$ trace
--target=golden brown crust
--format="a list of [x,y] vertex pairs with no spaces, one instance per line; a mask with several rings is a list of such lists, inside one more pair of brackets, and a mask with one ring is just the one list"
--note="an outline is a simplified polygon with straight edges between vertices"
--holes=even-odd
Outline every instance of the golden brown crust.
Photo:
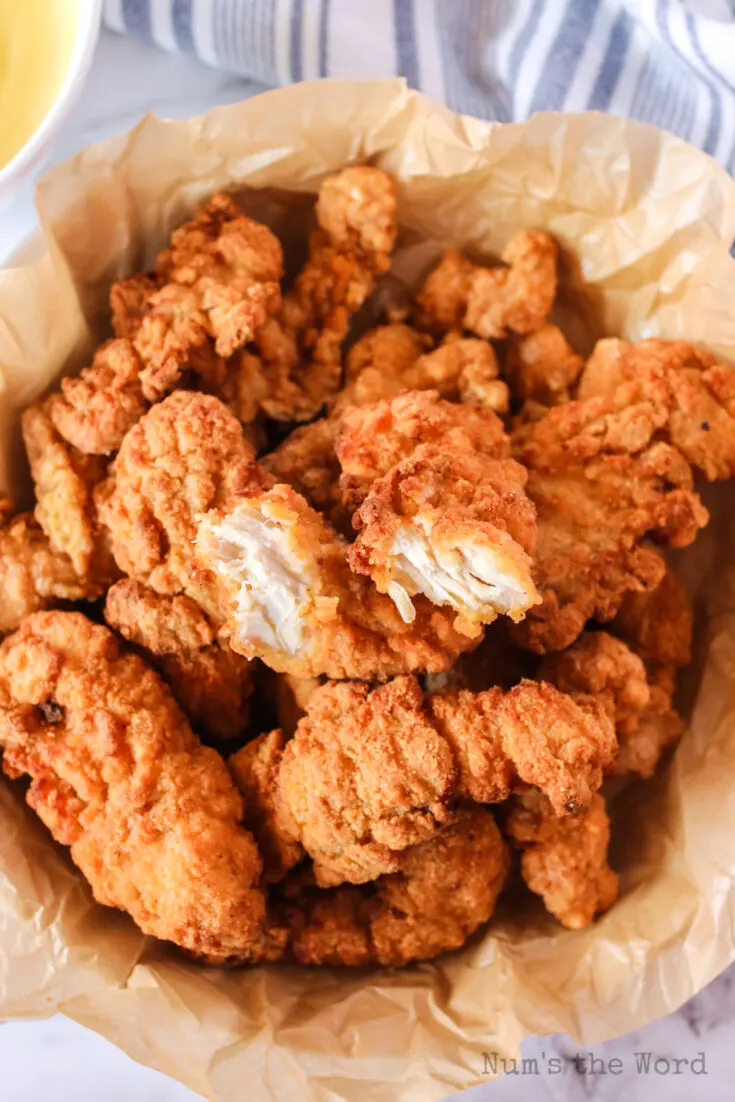
[[110,340],[97,349],[90,367],[84,369],[78,377],[61,379],[60,393],[51,396],[47,403],[48,414],[57,432],[77,450],[86,454],[109,455],[118,449],[126,433],[144,413],[148,404],[143,395],[140,379],[142,363],[131,341],[124,339]]
[[108,590],[105,607],[105,620],[127,640],[142,649],[146,658],[159,670],[197,732],[215,740],[230,740],[242,736],[247,728],[253,684],[253,663],[232,651],[224,640],[217,640],[215,627],[196,602],[184,595],[162,596],[133,579],[124,579]]
[[542,897],[545,906],[565,927],[579,929],[589,924],[596,915],[608,909],[618,896],[618,877],[607,864],[610,824],[602,796],[596,793],[588,811],[581,817],[574,819],[558,819],[544,796],[538,792],[529,792],[518,798],[505,824],[507,835],[523,848],[522,875],[531,890]]
[[464,326],[479,336],[493,339],[506,337],[509,333],[528,334],[540,329],[548,317],[556,294],[557,280],[557,245],[550,235],[538,231],[519,230],[511,238],[501,256],[506,268],[475,268],[469,279]]
[[562,404],[570,400],[573,387],[584,366],[584,359],[573,352],[561,329],[547,322],[537,330],[525,336],[517,338],[510,343],[504,365],[504,376],[508,382],[513,396],[523,402],[548,407]]
[[178,391],[156,405],[129,431],[113,464],[109,478],[99,489],[97,497],[100,519],[108,531],[113,553],[120,569],[160,593],[172,595],[183,592],[207,604],[202,582],[191,573],[197,517],[251,483],[253,451],[235,417],[217,398],[201,394]]
[[626,594],[615,619],[610,626],[610,630],[624,640],[647,664],[680,667],[686,666],[691,660],[693,621],[692,609],[683,584],[672,569],[668,566],[659,584],[654,590]]
[[68,556],[78,577],[94,584],[107,584],[114,579],[115,571],[104,536],[101,532],[93,495],[106,473],[106,463],[102,457],[84,455],[62,438],[50,419],[47,403],[30,406],[23,414],[21,420],[23,436],[37,498],[36,518],[48,537],[54,552]]
[[8,776],[31,775],[27,799],[59,842],[71,847],[71,856],[89,881],[98,902],[127,910],[143,931],[213,958],[247,953],[261,935],[265,911],[264,898],[257,886],[262,865],[253,837],[240,825],[243,805],[220,756],[200,745],[166,687],[138,656],[122,653],[113,633],[75,613],[43,612],[34,614],[0,646],[0,744],[4,750],[3,767]]
[[303,891],[285,908],[291,932],[291,951],[300,964],[361,966],[371,963],[400,966],[415,960],[424,960],[460,947],[475,930],[490,918],[507,875],[509,864],[508,853],[491,814],[473,805],[460,809],[453,823],[445,827],[429,841],[411,848],[404,855],[400,872],[380,878],[375,885],[349,886],[326,892]]

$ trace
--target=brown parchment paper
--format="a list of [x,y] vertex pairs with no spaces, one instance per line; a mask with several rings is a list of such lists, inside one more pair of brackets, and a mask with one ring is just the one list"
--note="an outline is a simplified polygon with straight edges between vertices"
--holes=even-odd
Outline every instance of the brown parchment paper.
[[[564,932],[534,904],[506,900],[490,926],[461,952],[434,963],[393,973],[260,968],[229,973],[197,967],[139,934],[125,916],[97,906],[61,848],[56,848],[10,784],[0,783],[0,1016],[33,1018],[59,1010],[104,1035],[140,1061],[172,1075],[216,1102],[331,1102],[337,1100],[429,1102],[485,1078],[483,1052],[512,1056],[527,1033],[565,1031],[585,1044],[626,1032],[675,1009],[735,958],[735,523],[731,488],[711,491],[713,526],[680,561],[697,604],[697,656],[684,689],[691,727],[668,769],[653,782],[628,788],[613,800],[613,861],[622,876],[621,900],[599,923],[581,932]],[[148,262],[170,229],[216,188],[231,188],[287,238],[302,227],[310,201],[324,174],[352,161],[372,160],[398,178],[402,235],[396,270],[411,279],[449,241],[490,258],[518,226],[547,227],[565,247],[560,312],[583,347],[602,334],[688,338],[735,362],[735,262],[727,253],[735,235],[735,183],[711,159],[661,130],[599,114],[539,114],[525,124],[500,126],[453,115],[395,81],[372,83],[319,82],[276,91],[184,123],[147,117],[130,133],[87,150],[46,174],[37,191],[46,254],[35,264],[0,273],[0,489],[20,490],[24,474],[16,446],[18,410],[62,371],[80,367],[92,336],[103,336],[110,280]]]

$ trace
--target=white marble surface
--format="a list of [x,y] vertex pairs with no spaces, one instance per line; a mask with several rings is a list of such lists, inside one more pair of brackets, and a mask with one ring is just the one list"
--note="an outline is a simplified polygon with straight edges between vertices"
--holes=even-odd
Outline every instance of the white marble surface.
[[[464,1094],[462,1102],[569,1102],[591,1098],[600,1102],[687,1102],[695,1096],[711,1102],[730,1102],[735,1096],[735,966],[679,1011],[637,1033],[594,1048],[594,1054],[607,1062],[590,1067],[588,1056],[564,1037],[532,1038],[524,1046],[524,1057],[538,1060],[538,1075],[529,1063],[522,1074],[510,1075]],[[59,1016],[44,1022],[9,1023],[0,1027],[0,1102],[166,1102],[194,1102],[198,1096],[157,1073],[141,1067],[96,1035]],[[257,88],[240,79],[215,72],[191,60],[167,55],[141,44],[103,34],[85,93],[52,152],[51,160],[60,160],[88,144],[130,128],[145,111],[181,118],[241,98]],[[31,180],[0,213],[0,260],[8,255],[34,228]],[[694,1075],[682,1062],[680,1074],[674,1074],[672,1058],[692,1060],[702,1053],[705,1074]],[[651,1053],[651,1072],[637,1072],[635,1053]]]

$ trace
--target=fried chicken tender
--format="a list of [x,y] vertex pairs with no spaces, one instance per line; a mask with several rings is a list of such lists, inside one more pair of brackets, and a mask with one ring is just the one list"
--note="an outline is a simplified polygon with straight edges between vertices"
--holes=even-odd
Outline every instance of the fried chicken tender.
[[[518,640],[538,653],[563,649],[575,640],[590,617],[605,622],[614,618],[626,592],[654,589],[666,570],[660,555],[645,545],[646,536],[673,547],[686,547],[710,518],[693,489],[692,467],[679,450],[654,435],[669,415],[657,401],[636,402],[637,384],[624,384],[612,397],[572,403],[551,409],[543,419],[520,430],[515,437],[517,456],[530,471],[526,491],[538,512],[538,531],[534,579],[543,599],[517,628]],[[605,409],[617,405],[620,415],[607,416]]]
[[231,651],[226,641],[216,639],[216,629],[199,605],[186,595],[162,596],[133,579],[123,579],[108,591],[105,606],[105,618],[108,624],[130,642],[143,649],[146,657],[160,672],[197,732],[217,741],[240,737],[247,727],[253,686],[253,663]]
[[258,796],[243,788],[248,806],[267,806],[281,852],[297,840],[312,859],[317,884],[331,886],[344,882],[363,883],[401,867],[405,849],[429,838],[443,824],[452,820],[457,800],[500,803],[520,786],[535,785],[547,793],[558,815],[583,814],[611,762],[616,746],[613,726],[603,707],[587,696],[566,696],[550,685],[525,682],[506,693],[498,688],[482,693],[441,693],[426,698],[415,677],[400,677],[374,690],[362,682],[328,682],[311,695],[293,738],[281,749],[280,733],[269,736],[269,771],[265,795]]
[[356,166],[326,178],[317,197],[316,212],[318,226],[311,235],[308,261],[297,277],[293,289],[285,295],[278,315],[268,320],[256,334],[256,343],[268,388],[262,406],[268,416],[282,420],[305,421],[311,419],[339,388],[342,371],[341,347],[353,316],[374,289],[377,276],[388,269],[397,231],[395,183],[383,172],[368,166]]
[[412,625],[404,624],[390,599],[378,593],[366,578],[351,573],[347,559],[348,545],[306,501],[288,486],[278,485],[270,489],[243,493],[221,509],[214,509],[201,521],[196,542],[199,567],[216,581],[219,607],[233,650],[249,658],[259,657],[274,670],[299,676],[383,680],[402,672],[444,669],[474,641],[454,631],[452,616],[426,602],[417,602],[417,616]]
[[326,892],[303,890],[285,906],[286,914],[291,933],[290,952],[301,964],[358,966],[372,963],[400,966],[415,960],[424,960],[460,947],[492,914],[509,870],[509,854],[490,812],[472,805],[458,810],[455,820],[426,842],[406,850],[400,871],[363,887],[346,886]]
[[52,423],[47,403],[31,405],[23,414],[21,420],[23,437],[34,483],[37,502],[35,516],[48,538],[54,552],[68,557],[78,578],[93,586],[109,584],[116,574],[105,536],[101,531],[93,496],[95,489],[106,475],[106,461],[101,457],[84,455],[63,439]]
[[339,417],[328,417],[297,428],[274,450],[262,459],[262,464],[278,483],[285,483],[306,499],[311,506],[323,514],[339,531],[351,531],[343,501],[339,483],[341,468],[335,450],[340,424]]
[[440,347],[431,351],[431,338],[406,325],[396,323],[378,327],[365,334],[353,347],[347,355],[345,384],[332,407],[336,413],[350,405],[364,405],[397,396],[402,390],[436,390],[445,399],[483,406],[502,413],[508,409],[508,387],[499,377],[499,368],[493,348],[488,342],[474,338],[464,338],[457,332],[450,333]]
[[693,615],[691,606],[682,582],[671,568],[665,564],[665,572],[659,584],[655,589],[638,593],[632,592],[625,595],[617,615],[610,625],[610,630],[626,642],[654,673],[662,668],[679,668],[690,664],[693,629]]
[[157,257],[155,275],[135,276],[112,289],[111,300],[116,335],[132,337],[136,348],[146,366],[140,377],[144,394],[149,401],[155,401],[176,386],[184,372],[192,370],[211,386],[225,379],[224,360],[254,338],[256,332],[279,307],[283,259],[280,243],[267,227],[247,217],[230,195],[215,194],[189,221],[173,232],[170,246]]
[[236,785],[244,800],[245,815],[244,822],[256,839],[263,858],[263,883],[272,883],[281,880],[287,872],[303,859],[305,852],[298,838],[298,829],[280,795],[279,776],[285,743],[283,731],[275,730],[253,739],[228,759],[228,765]]
[[345,506],[351,511],[358,509],[365,499],[374,483],[403,460],[411,457],[420,445],[435,445],[447,453],[476,452],[494,459],[507,459],[510,454],[510,446],[501,421],[491,410],[460,405],[439,399],[436,391],[413,391],[367,406],[349,408],[343,413],[336,451],[342,472],[340,483]]
[[213,959],[257,951],[265,914],[265,898],[258,886],[262,863],[253,836],[241,826],[242,802],[220,756],[200,745],[166,687],[138,656],[123,653],[112,632],[77,613],[35,612],[0,648],[0,737],[4,770],[10,777],[31,776],[27,799],[58,842],[71,847],[71,856],[90,883],[97,902],[126,910],[143,931]]
[[100,519],[107,530],[115,559],[121,571],[163,595],[186,594],[212,612],[212,599],[208,592],[207,581],[197,576],[194,566],[194,544],[199,516],[249,486],[257,471],[252,464],[254,453],[234,415],[215,397],[179,390],[151,408],[126,436],[106,481],[96,493]]
[[47,412],[57,432],[81,453],[92,455],[109,455],[119,448],[126,433],[139,420],[149,405],[143,396],[140,377],[143,364],[130,340],[118,339],[105,342],[95,353],[91,366],[83,370],[78,377],[61,379],[61,393],[52,395],[47,401]]
[[505,361],[503,373],[509,384],[511,393],[524,403],[524,416],[528,417],[530,411],[539,407],[543,413],[546,408],[566,403],[571,399],[572,389],[585,365],[583,358],[574,353],[561,330],[552,324],[546,323],[534,332],[514,340],[510,343]]
[[[433,604],[450,606],[457,614],[456,630],[476,636],[479,624],[490,622],[501,612],[519,619],[538,598],[531,576],[531,558],[535,536],[535,510],[524,494],[525,470],[508,457],[508,442],[493,412],[439,401],[436,392],[408,392],[389,402],[346,411],[336,449],[343,468],[341,485],[346,506],[363,501],[352,520],[359,533],[349,555],[353,571],[371,576],[379,591],[390,595],[407,624],[415,615],[412,598],[423,593]],[[370,481],[373,474],[390,467],[385,475]]]
[[684,722],[671,704],[671,691],[650,679],[643,660],[621,640],[605,632],[584,633],[568,650],[546,657],[540,666],[539,677],[549,681],[566,693],[582,692],[592,694],[605,705],[614,723],[620,747],[610,770],[613,774],[623,776],[634,773],[646,778],[652,776],[663,752],[679,738],[684,728]]
[[23,514],[16,517],[5,527],[0,528],[0,637],[18,628],[27,615],[49,607],[59,601],[74,601],[98,597],[101,591],[78,577],[68,556],[53,551],[45,534],[31,514]]
[[636,344],[617,338],[603,338],[596,343],[580,377],[576,398],[584,401],[609,394],[622,384],[634,378],[639,368],[648,366],[663,365],[673,370],[693,369],[705,372],[716,365],[716,358],[704,350],[682,341],[666,341],[654,338]]
[[543,794],[537,791],[529,791],[518,798],[505,824],[507,836],[524,849],[521,865],[523,878],[531,890],[542,897],[545,908],[569,929],[580,929],[590,924],[596,915],[608,909],[618,896],[618,878],[607,862],[610,831],[610,824],[603,797],[599,793],[594,795],[590,808],[583,816],[573,819],[559,819]]
[[417,324],[434,332],[445,333],[453,329],[466,329],[485,339],[506,338],[510,333],[523,334],[533,333],[543,326],[552,308],[557,286],[557,245],[547,233],[519,230],[511,238],[502,254],[503,266],[488,268],[476,265],[454,249],[448,250],[428,277],[417,299]]

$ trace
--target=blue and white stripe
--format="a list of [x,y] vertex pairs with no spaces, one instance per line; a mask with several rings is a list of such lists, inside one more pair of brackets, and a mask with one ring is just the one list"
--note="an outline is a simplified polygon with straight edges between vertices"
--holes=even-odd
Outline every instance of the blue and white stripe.
[[519,121],[542,109],[577,111],[591,108],[634,117],[665,127],[706,150],[735,174],[735,0],[104,0],[105,20],[110,28],[144,37],[164,47],[197,55],[204,61],[270,85],[328,76],[359,79],[403,75],[409,84],[463,112],[500,121]]

